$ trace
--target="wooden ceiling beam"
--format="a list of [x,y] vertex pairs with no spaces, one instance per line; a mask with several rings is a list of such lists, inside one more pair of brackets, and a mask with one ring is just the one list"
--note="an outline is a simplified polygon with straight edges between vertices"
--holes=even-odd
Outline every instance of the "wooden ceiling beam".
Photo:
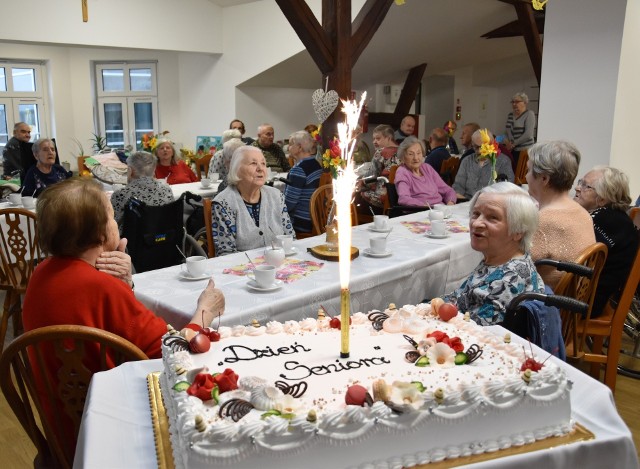
[[399,126],[402,118],[408,114],[412,105],[416,98],[417,93],[427,66],[426,62],[414,67],[409,71],[394,111],[394,117],[396,121],[396,126]]
[[352,67],[356,63],[360,56],[367,46],[375,33],[382,23],[394,1],[392,0],[367,0],[363,7],[354,21],[352,28],[354,32],[351,39],[352,48],[351,55]]
[[523,34],[532,66],[539,86],[541,82],[542,44],[535,17],[533,8],[530,3],[523,3],[517,2],[514,5]]
[[316,19],[313,13],[305,1],[295,0],[276,0],[279,7],[302,42],[305,47],[320,70],[325,75],[335,68],[334,54],[332,41],[327,33]]

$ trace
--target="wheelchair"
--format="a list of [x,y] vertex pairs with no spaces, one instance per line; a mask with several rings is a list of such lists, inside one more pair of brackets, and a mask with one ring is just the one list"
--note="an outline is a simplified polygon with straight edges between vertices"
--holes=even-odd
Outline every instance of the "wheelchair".
[[204,250],[192,236],[188,235],[184,226],[184,204],[194,200],[198,201],[202,197],[185,192],[179,199],[169,204],[158,206],[150,206],[135,198],[131,198],[125,206],[123,221],[122,236],[128,239],[127,249],[132,261],[134,272],[139,273],[180,264],[183,260],[183,256],[198,255],[206,256]]

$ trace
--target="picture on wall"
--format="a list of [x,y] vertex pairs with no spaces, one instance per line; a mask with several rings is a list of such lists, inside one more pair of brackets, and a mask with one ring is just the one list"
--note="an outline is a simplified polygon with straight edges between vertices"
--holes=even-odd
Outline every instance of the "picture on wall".
[[198,136],[196,142],[196,154],[206,154],[208,153],[213,154],[222,147],[222,136]]

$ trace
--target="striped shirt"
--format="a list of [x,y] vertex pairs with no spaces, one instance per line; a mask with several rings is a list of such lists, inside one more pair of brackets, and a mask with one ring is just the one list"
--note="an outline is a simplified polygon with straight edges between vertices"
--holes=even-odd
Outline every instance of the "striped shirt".
[[314,155],[301,160],[295,164],[288,175],[289,184],[285,188],[285,202],[295,231],[304,232],[312,232],[312,225],[310,211],[310,200],[313,193],[319,186],[319,180],[323,170]]
[[536,118],[534,112],[530,110],[527,110],[518,117],[516,119],[513,113],[509,113],[506,124],[506,133],[508,140],[514,144],[514,147],[517,151],[525,149],[531,146],[535,143],[534,134],[536,123]]

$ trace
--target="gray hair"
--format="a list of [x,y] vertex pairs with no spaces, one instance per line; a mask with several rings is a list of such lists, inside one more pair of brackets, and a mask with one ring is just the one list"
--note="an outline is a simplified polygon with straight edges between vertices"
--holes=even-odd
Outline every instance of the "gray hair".
[[[477,129],[472,135],[472,145],[479,147],[481,146],[482,142],[482,140],[481,129]],[[495,140],[494,139],[494,136],[491,131],[490,132],[487,128],[487,134],[491,141]],[[478,142],[480,143],[475,143]]]
[[528,95],[523,92],[517,92],[512,96],[512,100],[520,100],[524,102],[526,104],[528,104],[529,100]]
[[233,138],[229,140],[223,144],[223,163],[227,164],[230,163],[232,156],[236,149],[246,144],[239,138]]
[[593,185],[596,195],[610,204],[612,208],[619,210],[626,211],[631,204],[632,200],[630,196],[629,181],[628,176],[623,172],[615,168],[608,166],[596,166],[591,171],[600,173],[600,176]]
[[227,177],[227,184],[230,186],[236,186],[240,180],[238,173],[241,165],[246,157],[252,153],[256,152],[263,156],[261,151],[257,147],[245,145],[242,145],[235,149],[232,156],[228,174]]
[[152,154],[144,151],[137,151],[127,158],[127,166],[132,169],[134,178],[149,177],[153,177],[156,168],[157,160]]
[[485,187],[475,193],[470,203],[470,217],[480,195],[485,193],[490,194],[497,194],[503,197],[505,204],[508,231],[509,235],[518,234],[522,234],[522,238],[520,241],[520,247],[523,252],[529,252],[531,247],[533,237],[537,229],[539,217],[538,207],[530,195],[523,189],[510,182],[504,182],[496,183]]
[[302,130],[293,133],[289,138],[289,145],[294,144],[300,144],[304,153],[311,154],[315,154],[317,150],[317,143],[315,139],[306,131]]
[[229,129],[224,131],[223,130],[222,138],[222,142],[223,144],[228,141],[234,138],[240,139],[242,136],[241,132],[237,129]]
[[18,130],[21,126],[25,126],[29,127],[30,130],[31,128],[31,126],[25,122],[20,121],[15,123],[13,129],[14,132]]
[[566,141],[559,140],[541,143],[536,143],[528,149],[529,160],[531,161],[531,171],[536,176],[545,175],[549,177],[549,186],[557,191],[568,191],[572,187],[578,172],[581,156],[579,151],[574,144]]
[[409,136],[404,139],[399,146],[397,152],[397,157],[400,162],[404,162],[405,155],[408,148],[416,144],[419,144],[422,150],[424,156],[426,150],[423,141],[419,139],[414,136]]
[[390,126],[385,124],[381,124],[377,126],[373,129],[373,134],[377,133],[381,135],[391,139],[391,140],[395,140],[394,133],[394,129]]
[[[46,138],[40,138],[33,142],[32,149],[33,155],[36,157],[40,150],[40,148],[44,143],[49,142],[53,143],[52,139]],[[55,150],[55,146],[54,144],[54,148]]]

